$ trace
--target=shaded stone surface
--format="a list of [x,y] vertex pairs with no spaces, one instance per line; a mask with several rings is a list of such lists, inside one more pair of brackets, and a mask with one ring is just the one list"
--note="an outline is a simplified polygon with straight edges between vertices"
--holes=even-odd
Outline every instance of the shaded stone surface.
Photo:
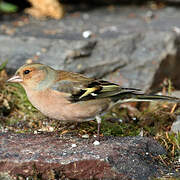
[[[123,7],[106,7],[85,11],[79,11],[68,13],[65,18],[59,21],[50,19],[45,21],[36,20],[25,16],[16,16],[13,20],[1,22],[0,30],[1,34],[0,39],[0,60],[9,59],[8,71],[14,72],[20,66],[25,63],[28,58],[32,60],[50,65],[55,68],[83,73],[91,77],[104,78],[111,80],[124,86],[146,89],[157,87],[162,82],[164,78],[171,78],[176,88],[180,88],[179,75],[179,35],[174,32],[174,26],[180,27],[180,20],[179,22],[180,12],[177,8],[167,7],[161,9],[153,10],[147,7],[139,7],[131,6],[131,8],[125,6]],[[91,53],[85,56],[78,56],[68,61],[69,53],[78,53],[83,54],[86,46],[92,40],[97,42]],[[83,32],[87,30],[91,30],[92,35],[90,39],[83,39]]]
[[180,132],[180,116],[177,116],[177,118],[175,122],[174,121],[171,127],[171,131],[172,131],[176,133]]
[[[61,136],[50,136],[50,134],[38,135],[26,134],[0,133],[0,174],[7,173],[13,177],[17,176],[28,177],[37,175],[44,179],[50,179],[50,176],[59,176],[59,178],[75,178],[90,179],[94,178],[115,179],[133,179],[144,180],[150,177],[160,176],[171,171],[169,167],[165,167],[158,157],[160,155],[166,154],[164,148],[151,138],[143,137],[105,138],[105,139],[101,141],[100,145],[96,146],[89,140],[75,137]],[[71,145],[76,143],[76,147]]]
[[[180,132],[180,117],[178,114],[176,117],[176,121],[174,121],[171,127],[171,131],[175,132],[176,133]],[[180,98],[180,91],[173,91],[172,93],[172,97],[173,96]]]

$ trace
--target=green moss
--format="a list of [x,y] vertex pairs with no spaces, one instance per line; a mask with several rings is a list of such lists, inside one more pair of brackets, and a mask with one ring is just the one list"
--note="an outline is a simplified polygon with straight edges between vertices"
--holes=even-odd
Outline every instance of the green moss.
[[102,124],[102,128],[101,128],[104,135],[106,136],[110,135],[117,136],[135,136],[139,134],[141,129],[136,127],[131,124],[125,123],[112,123],[107,121],[103,121]]
[[[40,118],[44,117],[41,113],[34,108],[28,100],[26,96],[26,94],[24,90],[20,85],[13,83],[5,83],[5,81],[2,85],[2,89],[0,89],[0,93],[2,98],[0,101],[0,114],[3,118],[1,119],[3,119],[0,123],[5,126],[9,129],[13,130],[13,128],[17,130],[20,128],[20,129],[24,128],[24,131],[29,131],[29,128],[33,127],[34,123],[39,121],[39,117]],[[6,102],[6,106],[5,104],[4,102]],[[21,125],[23,124],[24,126]]]

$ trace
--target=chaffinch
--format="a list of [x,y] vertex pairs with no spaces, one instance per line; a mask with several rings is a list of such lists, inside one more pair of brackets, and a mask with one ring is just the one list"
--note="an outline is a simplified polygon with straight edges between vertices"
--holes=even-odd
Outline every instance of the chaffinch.
[[96,118],[98,125],[98,138],[99,138],[101,118],[100,119],[100,114],[106,111],[116,103],[139,101],[166,100],[164,101],[180,102],[178,98],[166,96],[156,95],[152,95],[144,94],[141,90],[137,89],[129,88],[124,88],[116,84],[110,82],[86,77],[80,74],[60,70],[56,70],[46,65],[36,63],[26,64],[21,67],[16,71],[15,75],[8,80],[8,82],[13,82],[20,83],[25,90],[28,98],[31,103],[35,107],[45,115],[51,118],[58,119],[56,120],[72,121],[76,122],[81,121],[88,121]]

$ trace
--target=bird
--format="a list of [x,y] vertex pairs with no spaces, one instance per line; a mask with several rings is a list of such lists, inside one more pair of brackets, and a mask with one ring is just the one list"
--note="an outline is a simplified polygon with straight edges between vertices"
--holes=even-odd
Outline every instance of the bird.
[[32,63],[30,64],[26,64],[20,67],[11,78],[6,81],[8,82],[12,82],[21,84],[24,89],[31,104],[47,117],[58,120],[76,122],[81,122],[88,121],[96,119],[97,123],[97,136],[99,141],[100,136],[101,114],[106,112],[116,104],[121,103],[127,102],[148,101],[154,101],[154,100],[175,102],[176,103],[180,102],[180,99],[175,97],[159,95],[149,94],[144,93],[143,91],[139,89],[122,87],[120,85],[100,79],[90,78],[78,73],[70,72],[62,70],[56,70],[51,67],[44,64],[36,63]]

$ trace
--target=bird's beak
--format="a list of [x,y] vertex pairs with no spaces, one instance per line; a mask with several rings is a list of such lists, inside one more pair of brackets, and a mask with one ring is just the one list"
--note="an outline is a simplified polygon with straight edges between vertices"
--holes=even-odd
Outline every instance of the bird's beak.
[[12,76],[9,80],[8,78],[7,82],[22,82],[23,81],[20,76],[16,75]]

